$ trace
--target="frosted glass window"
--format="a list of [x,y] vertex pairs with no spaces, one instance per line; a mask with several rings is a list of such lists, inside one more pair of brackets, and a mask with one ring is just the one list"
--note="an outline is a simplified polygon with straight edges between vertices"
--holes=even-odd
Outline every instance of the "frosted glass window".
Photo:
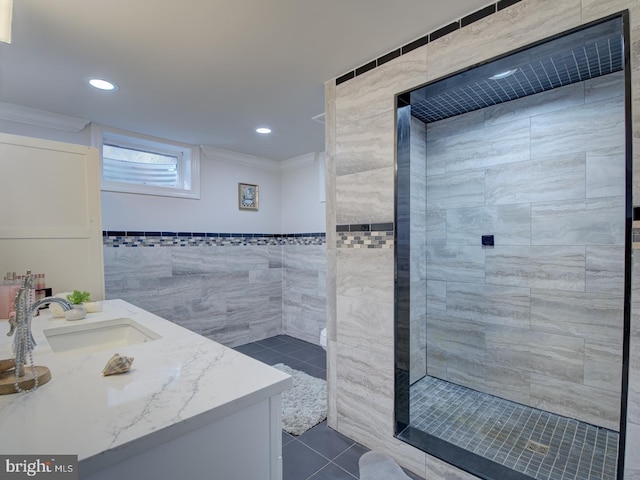
[[180,166],[181,155],[177,156],[164,155],[152,152],[138,150],[112,145],[103,145],[103,178],[106,180],[133,183],[143,185],[151,185],[174,188],[179,188],[181,183]]
[[102,190],[120,192],[188,198],[200,198],[199,164],[199,147],[193,146],[119,130],[102,128],[94,144],[102,151]]

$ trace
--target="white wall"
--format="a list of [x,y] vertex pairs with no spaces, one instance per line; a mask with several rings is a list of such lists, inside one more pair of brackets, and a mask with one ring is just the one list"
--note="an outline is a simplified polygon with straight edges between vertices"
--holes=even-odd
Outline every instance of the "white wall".
[[[168,231],[193,231],[243,233],[286,233],[325,232],[324,204],[320,200],[320,192],[324,185],[320,172],[324,159],[323,154],[310,153],[281,163],[220,150],[204,147],[201,152],[201,198],[198,200],[112,192],[101,192],[103,230]],[[59,129],[0,119],[0,132],[86,145],[91,145],[91,125],[76,133]],[[259,185],[259,211],[238,210],[238,188],[239,182]],[[43,118],[49,119],[49,112],[41,112]],[[52,120],[63,119],[62,116],[54,116]]]
[[[241,164],[237,164],[206,154],[206,150],[201,153],[201,196],[200,200],[111,192],[102,192],[103,226],[105,230],[184,231],[243,233],[279,233],[281,200],[280,195],[281,188],[280,173]],[[238,182],[259,185],[259,211],[238,210]]]
[[284,162],[284,170],[281,176],[282,186],[281,217],[281,232],[286,233],[325,232],[324,174],[324,151],[318,154],[312,153]]

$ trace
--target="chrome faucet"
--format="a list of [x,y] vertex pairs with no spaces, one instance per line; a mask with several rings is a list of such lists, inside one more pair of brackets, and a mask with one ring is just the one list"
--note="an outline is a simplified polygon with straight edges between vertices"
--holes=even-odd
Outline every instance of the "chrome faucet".
[[46,297],[35,302],[31,305],[30,314],[30,319],[34,315],[38,308],[44,305],[55,303],[62,305],[63,310],[67,311],[73,309],[73,305],[67,300],[63,298],[59,297]]
[[[37,301],[30,305],[27,315],[26,321],[29,327],[29,332],[30,330],[31,320],[34,315],[41,306],[53,303],[59,303],[65,311],[73,309],[73,305],[66,299],[58,297],[47,297]],[[6,336],[12,336],[16,329],[18,324],[17,311],[9,320],[10,329]],[[17,300],[19,299],[21,294],[25,296],[25,289],[21,289],[20,293],[17,296]]]

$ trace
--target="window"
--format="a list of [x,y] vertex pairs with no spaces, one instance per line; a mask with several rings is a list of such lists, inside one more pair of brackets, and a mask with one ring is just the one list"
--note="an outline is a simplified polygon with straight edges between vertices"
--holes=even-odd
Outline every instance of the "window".
[[197,147],[127,132],[103,128],[94,143],[101,151],[102,190],[109,191],[189,198],[199,198],[199,151]]

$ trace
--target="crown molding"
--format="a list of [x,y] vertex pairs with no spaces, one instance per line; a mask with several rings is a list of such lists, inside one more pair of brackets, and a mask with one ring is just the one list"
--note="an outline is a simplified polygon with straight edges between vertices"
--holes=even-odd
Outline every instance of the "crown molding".
[[267,159],[217,148],[205,145],[201,145],[200,148],[203,155],[207,157],[228,163],[238,164],[271,171],[280,172],[281,170],[280,163],[273,160]]
[[90,120],[77,117],[69,116],[9,103],[4,102],[0,102],[0,120],[4,120],[60,130],[77,133],[83,130],[90,122]]
[[297,169],[315,163],[317,157],[317,153],[313,152],[312,152],[280,162],[280,167],[281,171],[289,171]]

